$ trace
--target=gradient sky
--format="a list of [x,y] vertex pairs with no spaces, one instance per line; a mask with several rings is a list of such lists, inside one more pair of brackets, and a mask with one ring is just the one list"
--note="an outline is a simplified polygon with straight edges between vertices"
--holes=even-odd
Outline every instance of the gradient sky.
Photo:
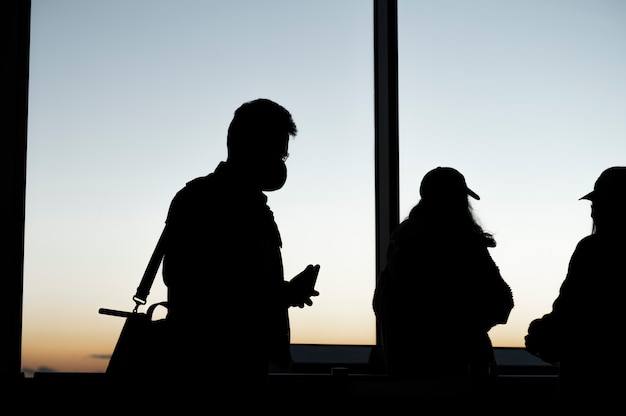
[[[132,298],[163,225],[171,197],[190,179],[209,173],[226,155],[226,131],[234,110],[244,101],[266,96],[290,109],[300,132],[290,145],[289,178],[283,190],[267,194],[282,234],[286,278],[290,278],[311,262],[322,264],[317,287],[320,293],[312,308],[291,309],[293,343],[372,344],[376,341],[371,300],[375,283],[373,67],[373,6],[365,0],[268,1],[114,0],[32,0],[24,283],[23,371],[103,371],[124,320],[97,314],[100,307],[129,310],[135,305]],[[491,251],[514,294],[516,305],[507,324],[494,328],[490,334],[495,346],[521,347],[529,321],[548,312],[567,269],[568,260],[578,240],[590,232],[589,202],[577,199],[592,189],[596,177],[607,167],[626,163],[626,2],[615,0],[430,0],[399,0],[400,218],[404,218],[417,201],[419,180],[433,166],[452,166],[464,173],[470,187],[483,198],[472,203],[484,227],[494,234],[499,245]],[[158,275],[148,302],[164,300],[167,295]],[[216,294],[196,294],[190,301],[203,301]]]

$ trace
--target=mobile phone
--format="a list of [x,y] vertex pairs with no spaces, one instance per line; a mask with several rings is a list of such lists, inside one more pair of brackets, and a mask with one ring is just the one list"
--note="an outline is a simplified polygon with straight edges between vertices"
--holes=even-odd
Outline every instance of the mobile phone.
[[316,284],[317,278],[319,273],[320,265],[315,265],[310,267],[309,267],[299,274],[292,279],[292,282],[296,283],[302,287],[307,287],[313,290]]
[[311,289],[314,289],[316,284],[316,283],[320,268],[320,264],[313,266],[313,269],[314,273],[312,274]]

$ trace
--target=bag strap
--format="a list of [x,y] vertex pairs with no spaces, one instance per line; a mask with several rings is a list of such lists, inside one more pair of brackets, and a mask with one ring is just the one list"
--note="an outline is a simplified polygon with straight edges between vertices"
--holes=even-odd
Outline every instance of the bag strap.
[[136,304],[133,312],[136,312],[139,306],[146,304],[146,300],[149,294],[150,290],[164,254],[164,243],[167,226],[166,224],[161,234],[144,273],[133,299]]

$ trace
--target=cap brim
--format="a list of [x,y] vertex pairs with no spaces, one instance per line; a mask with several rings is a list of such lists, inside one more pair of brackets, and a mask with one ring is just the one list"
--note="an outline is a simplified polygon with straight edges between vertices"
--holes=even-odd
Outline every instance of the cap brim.
[[578,199],[581,200],[592,200],[594,192],[592,191],[580,198]]
[[480,200],[480,196],[473,191],[471,189],[467,188],[467,194],[473,198],[477,200]]

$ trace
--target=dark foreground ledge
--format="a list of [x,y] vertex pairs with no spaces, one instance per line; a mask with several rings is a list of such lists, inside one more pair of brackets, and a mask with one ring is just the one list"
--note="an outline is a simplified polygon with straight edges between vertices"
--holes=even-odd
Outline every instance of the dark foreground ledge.
[[[406,413],[406,406],[415,407],[416,413],[419,408],[444,410],[479,410],[483,415],[497,409],[499,414],[514,414],[520,411],[549,411],[557,405],[558,385],[558,369],[546,364],[519,348],[495,348],[500,373],[489,395],[477,396],[468,386],[453,380],[402,382],[391,382],[382,371],[371,346],[320,345],[291,345],[294,364],[292,373],[270,373],[268,390],[265,399],[250,398],[234,392],[228,401],[240,406],[256,408],[264,402],[269,403],[272,414],[286,414],[298,416],[303,410],[316,410],[334,413],[340,408],[347,411],[362,410],[368,411],[385,410],[385,415]],[[4,388],[3,395],[13,400],[4,401],[5,414],[13,414],[15,408],[7,405],[12,403],[24,410],[45,413],[57,411],[67,414],[97,413],[104,415],[108,413],[137,413],[150,412],[161,414],[172,405],[194,402],[204,408],[211,408],[211,388],[219,387],[220,379],[205,373],[192,380],[193,394],[182,391],[176,383],[168,390],[153,380],[131,381],[122,386],[107,378],[104,373],[80,373],[38,372],[29,377],[23,377]],[[173,411],[175,415],[188,413]]]
[[[301,414],[297,409],[327,411],[332,413],[337,410],[385,410],[387,414],[402,414],[407,405],[440,410],[482,410],[484,414],[494,410],[509,409],[513,412],[554,409],[557,403],[558,379],[551,375],[505,375],[498,378],[491,395],[483,397],[474,397],[467,387],[453,380],[444,380],[436,382],[391,382],[383,375],[355,374],[339,374],[271,374],[266,401],[278,405],[275,414]],[[180,392],[169,392],[160,390],[160,386],[143,382],[122,387],[114,384],[102,373],[37,373],[33,378],[25,378],[16,384],[10,396],[25,410],[69,414],[97,413],[104,415],[108,413],[142,413],[146,411],[160,413],[179,402]],[[202,396],[210,397],[210,389],[220,380],[211,380],[205,376],[193,381],[199,386],[198,393],[189,399],[210,407],[212,403],[204,403]],[[255,398],[243,397],[234,392],[231,398],[235,404],[249,404],[252,408],[261,403]]]

